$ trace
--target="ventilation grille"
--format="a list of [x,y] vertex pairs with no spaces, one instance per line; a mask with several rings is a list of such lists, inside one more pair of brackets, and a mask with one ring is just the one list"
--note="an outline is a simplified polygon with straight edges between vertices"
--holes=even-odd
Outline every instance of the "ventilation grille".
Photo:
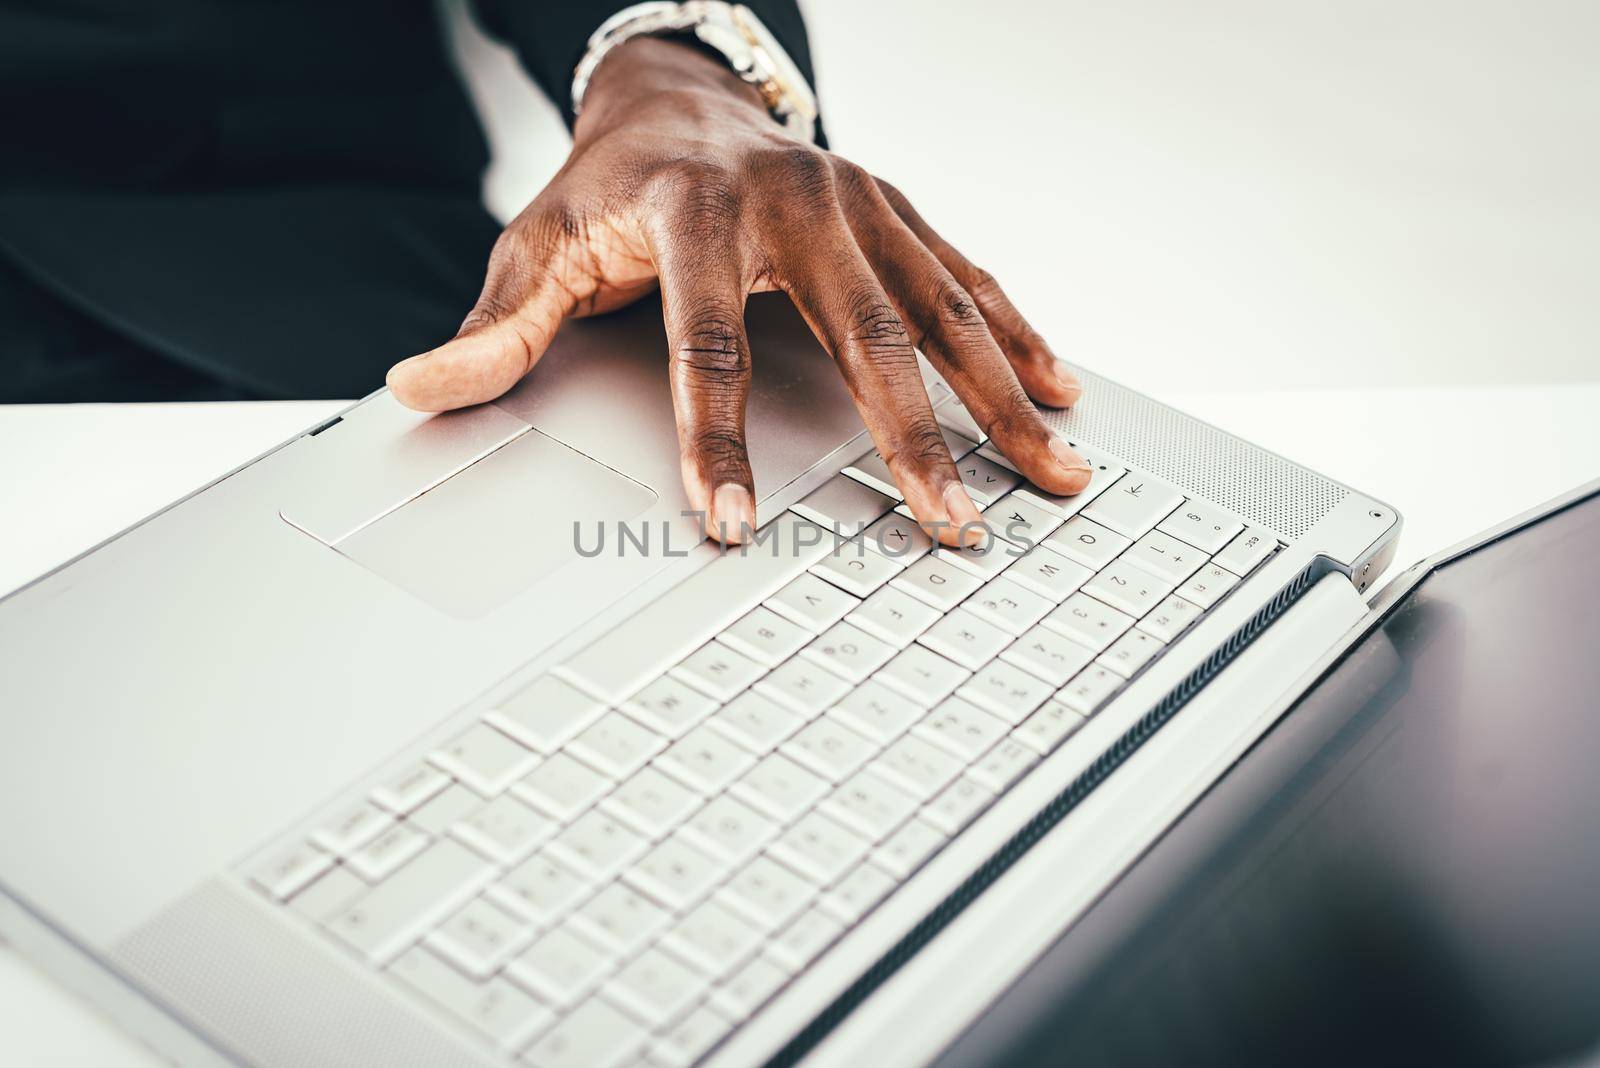
[[1034,816],[767,1062],[764,1068],[793,1068],[851,1013],[1005,873],[1226,667],[1245,647],[1329,570],[1321,558],[1313,561],[1294,578]]
[[1342,487],[1302,467],[1230,435],[1156,401],[1080,368],[1076,370],[1086,389],[1081,406],[1063,411],[1044,410],[1045,422],[1071,440],[1097,446],[1290,540],[1299,539],[1348,494]]

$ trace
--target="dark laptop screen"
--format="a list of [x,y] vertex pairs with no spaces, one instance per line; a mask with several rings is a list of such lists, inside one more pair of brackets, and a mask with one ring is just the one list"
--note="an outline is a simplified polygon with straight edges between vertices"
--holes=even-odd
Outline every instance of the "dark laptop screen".
[[1357,647],[944,1057],[947,1064],[1180,1065],[1557,1065],[1587,1063],[1600,1047],[1600,497],[1592,497],[1439,569]]

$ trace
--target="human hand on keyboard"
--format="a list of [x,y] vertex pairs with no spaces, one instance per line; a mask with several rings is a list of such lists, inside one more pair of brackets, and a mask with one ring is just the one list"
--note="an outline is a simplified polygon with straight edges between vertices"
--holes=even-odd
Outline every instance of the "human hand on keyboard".
[[1046,426],[1028,398],[1056,407],[1074,404],[1082,388],[990,277],[937,235],[899,192],[848,161],[799,141],[773,122],[758,91],[712,58],[680,43],[643,37],[617,48],[595,72],[567,165],[506,229],[491,256],[484,291],[454,340],[393,367],[387,381],[396,399],[417,410],[439,411],[485,402],[503,394],[533,367],[566,316],[606,313],[661,285],[684,482],[693,507],[705,513],[708,536],[742,542],[754,523],[754,490],[743,419],[752,366],[742,311],[747,293],[780,289],[789,295],[840,368],[875,443],[920,524],[946,545],[981,538],[979,513],[961,482],[917,371],[913,345],[922,349],[992,440],[1032,483],[1055,494],[1077,493],[1090,481],[1090,466]]

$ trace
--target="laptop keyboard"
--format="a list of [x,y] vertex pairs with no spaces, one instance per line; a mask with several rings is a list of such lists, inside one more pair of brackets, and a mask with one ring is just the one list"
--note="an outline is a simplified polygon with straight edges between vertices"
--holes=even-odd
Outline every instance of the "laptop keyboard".
[[[632,1063],[691,1065],[828,948],[1078,728],[1279,546],[1272,535],[1084,447],[1095,474],[1083,494],[1058,498],[1029,485],[989,445],[957,402],[938,409],[962,478],[996,536],[986,551],[937,547],[908,515],[881,456],[869,452],[774,523],[791,551],[716,561],[587,649],[484,712],[474,724],[248,873],[259,889],[320,928],[354,955],[457,1017],[504,1055],[551,1068]],[[697,622],[729,611],[712,596],[711,583],[743,593],[734,618],[708,633]]]

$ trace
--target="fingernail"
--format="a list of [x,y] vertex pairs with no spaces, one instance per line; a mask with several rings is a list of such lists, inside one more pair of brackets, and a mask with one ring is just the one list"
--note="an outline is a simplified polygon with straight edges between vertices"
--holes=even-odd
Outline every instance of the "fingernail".
[[1065,440],[1057,435],[1051,435],[1048,445],[1049,450],[1060,465],[1067,474],[1081,480],[1085,486],[1093,475],[1090,466],[1080,455],[1075,452]]
[[1069,403],[1076,401],[1082,395],[1082,387],[1076,376],[1064,361],[1057,359],[1053,365],[1053,373],[1060,386],[1072,395]]
[[753,530],[755,525],[755,515],[753,501],[746,487],[736,483],[727,483],[717,489],[713,497],[711,515],[707,518],[711,535],[726,543],[742,543],[747,533]]
[[953,482],[947,485],[942,495],[952,527],[957,531],[961,543],[967,545],[978,545],[988,533],[981,516],[961,482]]

